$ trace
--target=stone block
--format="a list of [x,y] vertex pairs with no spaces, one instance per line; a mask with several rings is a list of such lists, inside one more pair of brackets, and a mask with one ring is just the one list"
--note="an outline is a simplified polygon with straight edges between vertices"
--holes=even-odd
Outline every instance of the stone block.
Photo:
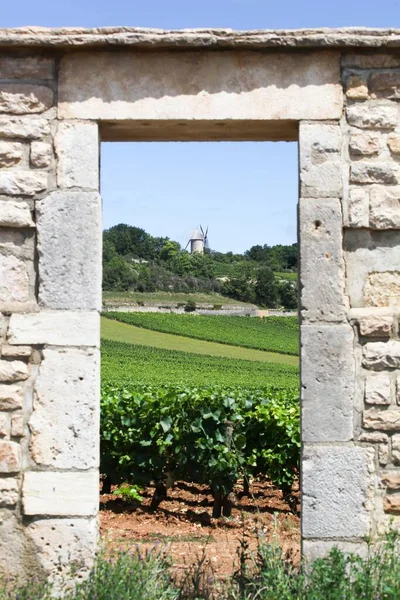
[[30,285],[28,269],[25,261],[15,256],[11,255],[0,254],[0,271],[2,275],[1,277],[0,296],[0,303],[10,303],[14,302],[19,303],[23,303],[29,301],[30,297]]
[[0,478],[0,506],[12,506],[18,503],[19,496],[19,490],[18,481],[13,478]]
[[382,371],[386,369],[395,369],[400,367],[400,341],[394,340],[390,340],[386,342],[368,342],[363,348],[363,357],[362,362],[364,367],[377,371]]
[[34,227],[35,225],[33,221],[29,204],[23,201],[4,200],[0,200],[0,227]]
[[10,320],[8,334],[8,342],[15,345],[26,344],[44,344],[58,346],[77,346],[98,347],[100,342],[100,319],[97,311],[63,311],[42,311],[38,313],[12,314]]
[[[342,249],[342,214],[340,201],[336,199],[326,199],[322,200],[301,198],[299,204],[300,253],[301,313],[304,320],[311,321],[332,321],[336,322],[345,320],[345,298],[344,294],[345,282],[344,263]],[[319,285],[315,286],[315,275],[318,271]]]
[[[39,465],[59,469],[82,469],[97,468],[99,460],[99,409],[100,405],[99,390],[100,373],[99,362],[99,352],[95,349],[82,350],[78,349],[44,349],[42,361],[36,381],[33,412],[29,421],[31,436],[30,447],[32,459]],[[58,378],[53,377],[56,372],[62,373],[62,377]],[[49,423],[59,423],[58,427],[49,427]]]
[[307,563],[311,563],[318,559],[327,557],[333,548],[336,548],[343,553],[347,555],[350,554],[355,554],[366,558],[368,554],[368,546],[366,542],[362,540],[351,542],[340,542],[336,540],[327,541],[317,540],[303,540],[302,555]]
[[25,116],[17,117],[1,116],[0,114],[0,137],[11,139],[15,138],[36,139],[48,136],[50,133],[50,120],[44,116],[40,117]]
[[367,404],[388,405],[391,403],[391,381],[390,374],[385,372],[386,373],[374,373],[368,374],[365,383],[365,401]]
[[23,144],[15,142],[0,141],[0,168],[12,167],[20,163],[23,157],[24,152],[24,148]]
[[6,474],[9,473],[18,473],[21,469],[21,448],[19,444],[14,442],[0,440],[0,473]]
[[215,50],[207,51],[203,48],[201,52],[191,51],[176,53],[169,51],[147,52],[136,51],[104,52],[70,52],[61,59],[59,79],[59,119],[120,120],[187,120],[194,121],[225,120],[251,120],[274,121],[312,119],[341,119],[343,103],[343,91],[340,79],[340,58],[337,52],[311,54],[238,50],[231,52]]
[[37,85],[14,83],[0,83],[0,112],[5,113],[19,115],[37,113],[42,113],[53,106],[53,91],[48,87]]
[[364,132],[360,133],[357,133],[350,135],[349,146],[350,153],[354,156],[369,156],[367,157],[378,155],[381,151],[382,148],[381,135],[379,132]]
[[0,171],[0,194],[12,196],[32,196],[42,192],[47,189],[48,174],[45,172],[24,170]]
[[24,437],[25,435],[25,430],[24,419],[22,415],[15,414],[11,416],[11,437]]
[[55,138],[55,149],[58,160],[57,167],[57,179],[59,188],[67,188],[78,187],[86,189],[99,190],[99,152],[100,154],[98,127],[97,123],[85,123],[73,121],[59,122],[58,129]]
[[19,361],[14,361],[0,360],[0,382],[7,382],[12,383],[18,381],[24,380],[28,378],[28,368],[25,362]]
[[368,337],[390,337],[393,329],[394,320],[392,316],[387,316],[379,315],[374,316],[373,315],[359,319],[359,323],[360,335]]
[[[389,298],[385,293],[386,282],[376,295],[371,288],[365,297],[365,288],[367,280],[371,280],[371,273],[399,272],[399,261],[400,231],[369,231],[365,229],[346,229],[344,233],[344,249],[346,268],[346,286],[351,308],[359,308],[369,306],[388,306]],[[398,302],[393,296],[391,302]],[[383,300],[379,298],[383,293]]]
[[348,325],[301,325],[301,358],[302,438],[303,442],[324,442],[347,441],[353,439],[353,402],[355,382],[354,337],[353,329]]
[[384,500],[384,509],[386,512],[395,513],[400,513],[400,493],[396,494],[395,492],[394,494],[386,495],[385,499]]
[[369,200],[368,191],[362,188],[354,188],[349,191],[348,208],[348,215],[349,225],[352,227],[368,227],[369,223]]
[[373,272],[368,275],[364,287],[364,302],[367,306],[382,307],[400,307],[400,271],[387,271],[385,272]]
[[8,506],[0,510],[0,574],[8,578],[12,581],[27,581],[33,577],[36,581],[44,578],[37,563],[33,550],[26,542],[25,526],[21,522],[19,515]]
[[375,48],[372,52],[366,53],[347,53],[342,56],[342,66],[347,67],[355,67],[361,69],[374,69],[393,68],[400,67],[400,56],[395,50],[394,54],[377,52]]
[[1,349],[1,356],[4,358],[29,358],[32,353],[32,348],[29,346],[13,346],[3,345]]
[[32,516],[38,515],[55,516],[93,516],[97,514],[99,499],[99,475],[97,471],[75,472],[41,472],[29,471],[24,473],[23,488],[23,510],[25,515]]
[[398,118],[398,109],[395,103],[389,105],[374,101],[370,101],[368,102],[358,103],[347,107],[346,112],[347,120],[349,124],[360,129],[387,130],[392,130],[397,126]]
[[101,309],[102,237],[101,216],[101,199],[99,194],[91,192],[58,191],[52,193],[43,200],[36,203],[36,209],[39,263],[39,304],[47,308],[60,309]]
[[398,471],[390,471],[383,473],[381,476],[381,481],[382,485],[390,490],[395,491],[396,491],[400,490],[400,472]]
[[379,163],[375,162],[357,162],[350,165],[350,182],[354,184],[370,184],[379,183],[387,185],[394,185],[399,183],[399,168],[396,163],[386,162]]
[[391,440],[392,444],[392,459],[394,464],[396,465],[400,465],[400,434],[396,434],[394,435],[393,435]]
[[350,75],[346,83],[346,94],[347,98],[358,100],[364,100],[368,98],[368,87],[366,78],[361,76],[355,75]]
[[378,459],[380,466],[384,466],[385,468],[389,462],[390,456],[389,445],[388,443],[384,444],[383,443],[378,445]]
[[65,584],[66,580],[73,578],[78,581],[89,574],[98,548],[98,527],[95,519],[46,519],[44,520],[36,520],[27,527],[26,532],[27,536],[34,544],[34,552],[44,571],[54,585]]
[[373,465],[375,453],[373,449],[364,447],[332,446],[313,446],[305,446],[303,457],[302,484],[302,533],[304,538],[335,539],[367,536],[370,532],[371,522],[371,515],[367,505],[374,486]]
[[375,186],[370,190],[370,227],[376,229],[400,229],[400,187],[391,188]]
[[299,140],[300,146],[300,194],[302,198],[310,197],[317,198],[341,198],[343,193],[342,178],[341,148],[342,140],[340,125],[300,122]]
[[46,168],[50,166],[52,161],[53,155],[52,145],[45,142],[34,141],[31,143],[30,156],[30,163],[33,167],[38,168]]
[[0,410],[5,411],[10,411],[17,410],[22,408],[23,400],[23,390],[20,385],[8,384],[9,385],[0,384]]
[[371,97],[376,98],[400,99],[400,71],[392,71],[390,72],[384,72],[372,73],[369,81],[369,85],[371,93]]
[[390,432],[395,431],[400,429],[400,407],[390,407],[386,409],[371,408],[364,411],[363,418],[363,426],[367,429],[386,431]]
[[43,80],[52,79],[54,75],[54,59],[41,56],[26,56],[22,57],[2,55],[4,56],[0,56],[0,79],[10,80],[11,79],[28,79]]
[[9,437],[10,433],[10,417],[8,413],[0,413],[0,437]]
[[391,133],[388,137],[388,139],[387,144],[392,154],[399,155],[400,153],[400,135],[395,133]]
[[387,434],[380,431],[376,431],[368,432],[363,431],[359,437],[360,438],[358,438],[360,442],[371,443],[378,443],[387,444],[389,439]]

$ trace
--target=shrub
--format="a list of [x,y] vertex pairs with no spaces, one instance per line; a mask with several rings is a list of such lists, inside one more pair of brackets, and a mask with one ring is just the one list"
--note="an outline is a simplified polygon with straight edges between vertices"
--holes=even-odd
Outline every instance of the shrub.
[[185,304],[184,309],[185,312],[188,313],[196,311],[197,308],[196,303],[192,300],[187,300],[189,301]]

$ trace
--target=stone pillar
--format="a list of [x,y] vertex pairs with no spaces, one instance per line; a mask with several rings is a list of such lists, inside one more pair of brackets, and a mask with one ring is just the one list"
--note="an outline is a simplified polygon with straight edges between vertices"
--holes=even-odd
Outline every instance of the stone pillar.
[[97,124],[74,121],[58,123],[55,102],[57,95],[56,60],[42,56],[21,57],[9,53],[0,57],[0,308],[0,473],[0,573],[18,577],[62,575],[72,567],[81,575],[90,567],[97,543],[99,412],[99,313],[101,302],[101,204],[98,189],[98,166],[99,156]]
[[371,529],[371,511],[368,503],[373,490],[374,449],[357,444],[355,436],[356,366],[355,334],[348,318],[349,309],[346,288],[346,273],[343,242],[343,199],[346,181],[346,163],[343,159],[343,136],[341,122],[313,122],[301,122],[299,134],[300,154],[300,198],[299,203],[301,360],[302,456],[302,535],[304,557],[310,559],[325,554],[334,544],[345,550],[359,550]]

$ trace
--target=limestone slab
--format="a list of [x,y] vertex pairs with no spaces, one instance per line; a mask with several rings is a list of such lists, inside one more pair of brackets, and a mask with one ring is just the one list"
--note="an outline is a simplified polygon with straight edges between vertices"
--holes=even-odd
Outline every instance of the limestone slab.
[[350,189],[348,201],[348,225],[351,227],[368,227],[369,223],[369,198],[368,191],[361,187],[358,187]]
[[387,271],[383,272],[373,272],[368,275],[364,287],[364,301],[367,306],[393,307],[400,307],[400,271]]
[[15,142],[0,141],[0,167],[5,168],[14,166],[21,162],[22,158],[23,158],[24,148],[23,144]]
[[330,442],[351,440],[353,436],[353,402],[355,382],[354,339],[354,333],[350,325],[301,325],[301,392],[302,414],[302,442]]
[[30,155],[30,161],[31,165],[37,168],[45,168],[49,167],[52,161],[53,154],[52,145],[46,142],[33,141],[31,144]]
[[23,509],[25,515],[72,516],[91,516],[96,514],[98,509],[98,486],[99,476],[97,471],[77,472],[52,472],[28,471],[24,473],[23,488]]
[[46,308],[59,309],[101,309],[102,238],[101,216],[101,199],[99,194],[90,192],[56,191],[36,204],[39,263],[39,303]]
[[54,65],[55,62],[53,58],[49,58],[42,56],[25,56],[21,57],[4,54],[0,56],[0,79],[10,80],[11,79],[50,79],[53,77]]
[[393,328],[394,320],[392,316],[376,315],[372,315],[370,316],[366,316],[359,319],[360,335],[368,337],[388,337],[392,334]]
[[396,155],[400,155],[400,135],[395,133],[391,133],[388,137],[388,139],[387,144],[392,154]]
[[384,500],[384,507],[385,511],[392,513],[400,513],[400,493],[393,493],[395,494],[386,495],[386,496]]
[[53,103],[53,92],[51,88],[45,86],[14,83],[0,83],[0,112],[18,115],[22,114],[41,113],[50,108]]
[[382,148],[382,141],[380,133],[363,132],[361,133],[355,133],[350,136],[349,145],[349,149],[351,154],[355,156],[371,156],[378,155]]
[[400,465],[400,434],[394,434],[391,439],[392,443],[392,455],[393,463],[396,465]]
[[24,344],[45,344],[57,346],[89,346],[98,347],[100,340],[100,319],[97,311],[42,311],[38,313],[12,314],[10,320],[8,334],[8,342],[15,345]]
[[0,506],[10,506],[14,505],[18,502],[19,498],[19,488],[18,481],[13,478],[0,478]]
[[[99,409],[100,405],[99,390],[100,373],[99,366],[99,351],[94,349],[85,350],[75,349],[44,349],[35,388],[33,412],[28,423],[31,432],[30,449],[32,458],[37,465],[62,469],[86,469],[98,467],[99,457]],[[56,372],[62,373],[62,377],[58,378],[53,377]],[[49,427],[49,423],[59,423],[58,427]]]
[[11,200],[0,200],[0,227],[34,227],[34,224],[29,204],[22,201],[18,202]]
[[120,120],[166,120],[170,119],[209,120],[242,120],[271,121],[311,119],[337,119],[341,116],[343,100],[339,69],[339,56],[335,53],[322,53],[317,56],[310,55],[252,52],[240,51],[234,53],[201,51],[177,54],[165,52],[147,53],[112,52],[72,53],[61,59],[59,91],[59,117],[63,119]]
[[12,196],[31,196],[44,191],[47,187],[48,173],[38,171],[20,170],[14,170],[12,171],[4,171],[0,172],[0,194]]
[[389,405],[391,402],[391,379],[389,373],[378,373],[374,374],[372,373],[367,376],[365,383],[365,402],[368,404]]
[[375,453],[373,449],[361,447],[329,446],[319,446],[312,445],[305,448],[303,456],[302,485],[302,533],[304,538],[321,538],[319,539],[362,537],[369,534],[371,525],[371,515],[368,509],[368,500],[372,492],[374,480],[373,475],[373,462]]
[[391,490],[400,490],[400,472],[398,471],[389,471],[382,474],[381,479],[382,485],[390,489]]
[[363,365],[367,368],[377,371],[388,369],[400,368],[400,341],[394,340],[390,340],[386,342],[368,342],[363,348]]
[[341,156],[342,136],[339,124],[302,123],[299,130],[300,150],[300,194],[302,198],[310,197],[317,198],[341,198],[343,194],[342,185],[342,173]]
[[18,473],[21,469],[21,448],[19,444],[14,442],[6,441],[0,441],[0,473],[6,474],[11,473]]
[[10,411],[17,410],[22,408],[23,396],[23,390],[21,385],[9,384],[0,384],[0,410],[5,411]]
[[[319,200],[309,198],[305,199],[301,198],[299,204],[300,256],[301,305],[300,309],[303,319],[307,321],[338,322],[345,320],[345,292],[344,263],[342,249],[342,218],[341,205],[339,199],[327,199]],[[315,276],[318,272],[318,286],[315,285]]]
[[18,117],[4,116],[0,116],[0,137],[12,139],[16,138],[37,139],[50,135],[50,122],[48,118],[36,116],[24,116]]
[[400,187],[390,187],[374,186],[370,192],[370,224],[373,229],[400,229]]
[[359,555],[366,558],[368,554],[368,545],[365,541],[360,539],[359,541],[347,542],[341,542],[337,540],[325,541],[327,540],[304,540],[302,547],[302,554],[307,564],[322,558],[326,558],[335,547],[345,555],[352,554]]
[[28,369],[27,364],[21,361],[14,361],[0,360],[0,382],[7,382],[12,383],[18,381],[24,380],[28,378]]
[[1,275],[0,298],[0,303],[13,303],[11,302],[22,303],[27,302],[30,298],[30,281],[27,266],[25,261],[13,255],[8,255],[0,254],[0,271]]
[[371,74],[369,82],[372,98],[379,98],[400,99],[400,71],[392,71],[390,72],[376,72]]
[[99,188],[99,140],[98,127],[97,123],[85,123],[74,121],[67,121],[59,123],[55,139],[55,149],[58,160],[57,167],[57,179],[59,188],[69,188],[78,187],[97,191]]
[[98,537],[98,527],[95,519],[58,519],[36,520],[27,527],[26,533],[29,539],[33,542],[36,555],[44,571],[48,575],[51,582],[56,585],[63,583],[71,577],[78,580],[88,575],[92,566],[97,549]]
[[399,183],[399,168],[396,163],[386,162],[356,162],[351,165],[350,172],[350,182],[356,184],[377,184],[394,185]]
[[400,428],[400,407],[390,407],[386,409],[372,408],[364,411],[363,420],[364,427],[368,429],[384,431],[398,431]]
[[371,101],[367,102],[359,103],[346,107],[346,113],[347,119],[350,125],[361,129],[386,130],[392,130],[397,126],[398,118],[398,109],[395,103],[390,104],[377,102],[378,101]]

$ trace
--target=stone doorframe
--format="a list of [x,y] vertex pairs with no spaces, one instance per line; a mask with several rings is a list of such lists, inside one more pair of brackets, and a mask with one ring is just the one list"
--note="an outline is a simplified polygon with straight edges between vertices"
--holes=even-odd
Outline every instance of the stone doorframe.
[[120,29],[100,30],[0,30],[0,343],[0,570],[9,575],[62,575],[73,562],[82,576],[90,567],[97,544],[99,433],[99,312],[101,308],[101,201],[99,193],[99,141],[140,140],[298,140],[300,184],[299,215],[301,318],[302,486],[302,551],[309,559],[324,553],[335,544],[344,549],[363,549],[366,536],[377,536],[400,511],[400,343],[398,336],[400,301],[400,120],[400,32],[357,30],[266,32],[197,31],[168,32]]

